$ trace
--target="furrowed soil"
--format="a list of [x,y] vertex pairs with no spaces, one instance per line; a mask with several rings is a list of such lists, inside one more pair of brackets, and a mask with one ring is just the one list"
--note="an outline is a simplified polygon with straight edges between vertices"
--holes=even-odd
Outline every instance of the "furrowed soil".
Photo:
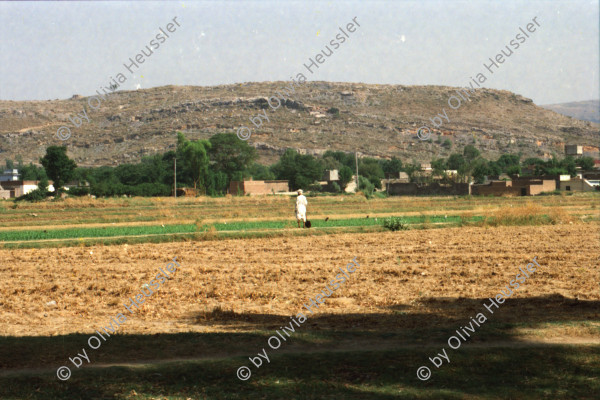
[[[79,333],[87,336],[110,325],[111,318],[122,312],[128,319],[118,329],[119,334],[144,335],[192,332],[213,333],[246,333],[274,330],[291,322],[290,317],[303,312],[308,320],[299,329],[302,333],[329,331],[409,333],[405,343],[439,342],[444,333],[421,338],[416,331],[432,329],[458,328],[481,311],[496,323],[516,324],[502,333],[503,339],[543,342],[575,342],[581,340],[599,344],[600,308],[598,252],[598,224],[579,224],[546,226],[498,227],[471,227],[361,234],[340,234],[316,237],[234,240],[53,249],[1,250],[3,284],[0,319],[3,334],[14,337],[51,336]],[[131,314],[124,307],[174,256],[181,265],[173,276]],[[535,256],[540,266],[492,316],[484,307],[513,279]],[[303,305],[322,291],[355,256],[360,267],[311,314]],[[75,344],[66,343],[48,360],[57,361],[76,351]],[[19,367],[35,364],[35,360],[3,359],[4,366]],[[121,359],[115,354],[100,362]],[[112,344],[108,341],[102,348],[108,352]]]
[[[181,242],[96,245],[82,242],[76,247],[12,249],[0,247],[0,399],[155,399],[336,398],[359,399],[426,398],[594,398],[599,391],[600,333],[600,226],[596,195],[518,198],[396,198],[367,201],[358,196],[308,199],[312,216],[339,218],[396,215],[460,215],[463,226],[428,229],[432,223],[397,232],[337,233],[318,235],[231,239],[203,236],[202,240],[187,239]],[[199,224],[288,218],[291,204],[289,198],[230,198],[216,199],[72,201],[17,205],[0,204],[4,227],[17,230],[107,226],[120,219],[137,224],[183,221]],[[164,284],[130,312],[125,308],[166,266],[175,256],[180,266]],[[516,276],[535,258],[540,266],[515,288]],[[436,369],[429,360],[444,349],[452,360]],[[430,366],[434,377],[427,383],[414,376],[420,365]],[[256,369],[248,360],[264,350],[271,360]],[[243,382],[235,376],[239,366],[252,367],[252,381]],[[58,366],[69,366],[73,375],[67,383],[56,379]],[[309,302],[320,294],[328,294],[334,279],[340,286],[317,307]],[[86,351],[90,361],[77,368],[69,359]],[[496,307],[490,304],[501,291],[511,296]],[[478,223],[467,222],[473,214],[496,218]],[[88,338],[103,335],[98,349],[92,349]],[[450,350],[448,339],[454,335],[463,347]],[[270,347],[277,332],[281,333],[281,348]],[[354,258],[360,266],[352,273],[345,268]],[[505,382],[521,382],[516,386],[506,386]]]

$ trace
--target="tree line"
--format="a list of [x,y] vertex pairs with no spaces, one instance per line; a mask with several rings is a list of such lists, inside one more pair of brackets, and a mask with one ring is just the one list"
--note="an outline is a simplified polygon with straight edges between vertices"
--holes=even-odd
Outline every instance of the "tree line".
[[[22,180],[40,180],[38,190],[22,197],[27,200],[43,199],[47,194],[48,179],[53,180],[57,197],[68,182],[75,181],[88,183],[69,189],[70,195],[118,196],[122,195],[143,196],[168,196],[173,194],[175,160],[177,164],[177,187],[194,187],[200,195],[218,196],[226,194],[230,182],[252,178],[256,180],[288,180],[291,190],[302,189],[316,191],[321,189],[319,183],[325,170],[338,169],[339,181],[332,184],[333,191],[341,193],[352,179],[356,168],[354,153],[339,151],[327,151],[321,156],[299,154],[295,149],[287,149],[277,162],[269,166],[257,163],[257,151],[232,133],[217,134],[206,140],[188,140],[183,133],[177,132],[177,150],[144,157],[139,163],[87,168],[79,167],[66,155],[67,147],[53,146],[47,147],[45,156],[40,159],[41,167],[31,164],[23,166],[22,159],[17,159],[18,166],[11,160],[6,161],[7,169],[18,168]],[[395,156],[388,160],[365,157],[358,158],[359,189],[371,195],[375,188],[381,189],[381,180],[405,171],[412,182],[429,182],[437,175],[446,181],[463,181],[471,176],[476,183],[482,183],[487,176],[521,174],[524,168],[533,169],[533,175],[547,175],[568,174],[574,177],[577,166],[587,170],[593,167],[593,159],[589,157],[575,158],[568,156],[561,160],[554,157],[547,161],[537,158],[528,158],[520,162],[521,154],[503,154],[496,160],[486,160],[474,146],[466,145],[461,153],[453,153],[447,158],[439,158],[431,160],[432,174],[421,174],[421,164],[414,160],[404,163]],[[456,176],[446,176],[445,170],[457,170]]]

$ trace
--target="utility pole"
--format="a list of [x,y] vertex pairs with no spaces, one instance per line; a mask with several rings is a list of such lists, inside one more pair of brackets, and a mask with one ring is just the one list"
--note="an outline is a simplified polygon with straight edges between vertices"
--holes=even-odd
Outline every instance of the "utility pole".
[[359,191],[358,168],[358,164],[357,153],[355,150],[355,156],[356,174],[356,187],[355,192],[357,192]]
[[176,189],[177,191],[177,186],[176,181],[177,183],[176,176],[176,156],[174,159],[174,194],[175,198],[177,198]]

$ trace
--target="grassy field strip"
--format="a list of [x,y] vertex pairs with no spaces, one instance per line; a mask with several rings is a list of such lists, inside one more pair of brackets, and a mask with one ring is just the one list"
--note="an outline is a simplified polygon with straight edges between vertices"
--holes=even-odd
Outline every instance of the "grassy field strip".
[[[181,235],[197,233],[198,234],[207,233],[206,230],[196,232],[195,225],[188,226],[195,229],[182,232],[155,233],[139,234],[114,235],[100,236],[66,236],[57,238],[39,239],[4,240],[1,242],[8,244],[12,243],[35,242],[42,242],[59,241],[77,239],[98,239],[138,237],[164,236],[173,235]],[[282,226],[286,224],[282,222],[281,227],[272,226],[274,227],[259,229],[229,229],[231,226],[225,229],[215,231],[224,233],[235,232],[245,232],[249,233],[256,232],[276,232],[287,231],[295,227]],[[343,225],[339,226],[314,227],[316,229],[336,229],[352,227],[368,227],[368,225]],[[372,224],[372,226],[377,226],[380,224]]]
[[[211,240],[223,238],[236,239],[242,239],[268,237],[273,237],[273,234],[278,234],[300,235],[305,236],[317,234],[333,234],[338,233],[343,230],[343,233],[358,233],[377,232],[386,230],[381,225],[375,224],[370,226],[338,226],[314,227],[310,229],[298,229],[295,227],[264,229],[244,229],[215,231],[213,235],[208,231],[201,231],[189,233],[164,233],[152,234],[90,237],[74,239],[73,238],[32,240],[10,241],[0,242],[8,248],[34,248],[39,243],[55,243],[58,245],[53,247],[67,247],[78,246],[82,244],[91,245],[103,243],[105,245],[130,243],[128,244],[152,242],[158,243],[169,241],[177,236],[183,239],[188,238],[196,240]],[[451,222],[435,222],[426,224],[428,228],[435,228],[454,227],[459,225]],[[423,223],[415,223],[414,228],[425,228]],[[24,246],[12,247],[12,245],[27,244]],[[129,240],[127,239],[150,239],[150,240]],[[165,239],[163,240],[152,240],[153,239]]]
[[[52,225],[49,229],[53,229],[57,226],[69,227],[85,224],[98,224],[121,223],[132,225],[136,223],[151,222],[162,223],[165,219],[171,223],[192,223],[191,216],[206,223],[219,222],[219,220],[235,221],[245,219],[265,220],[280,217],[285,214],[290,214],[289,209],[293,207],[292,198],[282,199],[265,198],[257,199],[232,197],[209,199],[203,198],[191,200],[173,199],[128,199],[90,200],[68,199],[63,201],[29,204],[0,201],[0,231],[14,229],[25,225],[34,228]],[[351,218],[362,215],[379,216],[403,214],[410,215],[446,214],[451,215],[466,213],[474,213],[488,215],[499,210],[499,205],[508,203],[510,207],[518,207],[532,202],[531,198],[489,198],[441,197],[437,198],[405,197],[366,200],[359,196],[335,196],[310,198],[313,219],[322,216]],[[597,195],[590,194],[578,196],[543,196],[535,199],[535,204],[551,209],[557,207],[570,214],[577,212],[596,214]],[[245,203],[244,212],[240,212],[241,203]],[[263,207],[264,202],[269,204],[268,208]],[[87,209],[81,206],[88,203]],[[16,208],[8,205],[13,204]]]
[[92,237],[104,237],[138,235],[173,233],[187,233],[196,231],[196,226],[191,224],[186,225],[145,226],[121,227],[87,228],[41,230],[5,231],[0,233],[0,241],[21,241],[45,239],[85,238]]
[[[136,216],[129,218],[101,219],[97,218],[93,219],[75,219],[57,221],[49,219],[23,220],[22,216],[11,222],[0,223],[0,231],[13,231],[22,226],[26,226],[32,230],[55,229],[59,226],[65,228],[76,228],[82,225],[91,228],[129,226],[147,226],[155,224],[193,224],[195,220],[189,218],[189,213],[181,213],[181,217],[168,218],[161,216],[150,217]],[[312,220],[329,218],[338,219],[342,217],[351,218],[360,218],[367,214],[372,218],[383,218],[398,215],[399,210],[378,210],[368,211],[358,214],[355,209],[347,213],[339,213],[340,210],[331,210],[327,212],[323,210],[317,210],[318,214],[311,213],[309,217]],[[460,216],[465,214],[478,213],[482,212],[487,214],[499,211],[500,207],[486,208],[480,206],[470,210],[445,212],[446,216]],[[563,207],[567,210],[573,209],[568,213],[574,217],[583,218],[600,219],[600,212],[578,212],[580,207]],[[277,221],[281,219],[271,216],[250,218],[227,218],[227,221],[236,222]],[[444,210],[432,210],[417,212],[403,212],[403,216],[434,216]],[[200,218],[204,224],[218,223],[225,218]]]
[[[284,233],[306,235],[319,232],[324,234],[333,233],[343,229],[345,233],[384,231],[381,221],[377,222],[373,218],[373,223],[361,224],[334,224],[328,226],[324,223],[313,226],[312,230],[297,229],[295,224],[290,226],[289,221],[272,224],[268,228],[257,226],[253,229],[249,227],[235,227],[230,224],[218,224],[220,229],[216,229],[213,236],[209,230],[195,231],[195,225],[189,225],[189,229],[184,232],[155,233],[100,236],[67,236],[59,238],[8,240],[1,240],[2,244],[10,245],[27,243],[33,245],[37,243],[55,243],[67,246],[79,245],[83,242],[87,245],[99,243],[108,239],[118,240],[113,244],[128,243],[127,238],[161,238],[168,239],[173,236],[180,236],[198,239],[231,238],[241,238],[262,237],[276,233]],[[432,227],[456,226],[458,221],[448,221],[446,222],[427,222]],[[424,221],[416,221],[408,224],[421,225]],[[70,230],[59,230],[63,233]]]
[[[291,228],[260,230],[238,230],[216,231],[212,233],[206,231],[202,232],[186,233],[155,234],[133,235],[81,238],[76,240],[71,238],[61,239],[49,239],[14,241],[0,242],[6,248],[26,248],[49,247],[71,247],[84,245],[89,246],[97,244],[111,245],[116,244],[131,244],[152,242],[157,243],[190,239],[197,240],[240,239],[271,237],[283,235],[296,235],[303,236],[327,234],[333,234],[338,233],[343,230],[343,233],[363,233],[383,231],[384,227],[376,226],[365,226],[345,227],[345,226],[308,229],[295,229]],[[51,244],[51,246],[40,246],[40,244]]]
[[[69,239],[106,238],[124,236],[138,236],[161,235],[202,232],[213,230],[220,232],[230,231],[277,230],[293,228],[297,226],[295,221],[288,219],[283,220],[241,221],[220,222],[200,225],[200,227],[193,223],[183,224],[155,225],[146,224],[131,226],[117,226],[113,225],[81,228],[75,228],[12,230],[0,230],[0,241],[7,243],[11,242],[38,241],[52,239]],[[438,224],[476,223],[486,221],[486,216],[422,215],[404,215],[400,216],[408,225],[425,224]],[[331,218],[327,220],[318,218],[312,220],[313,228],[356,227],[382,226],[385,219],[373,214],[369,218],[357,218],[341,219]],[[503,224],[515,225],[547,223],[552,223],[551,217],[545,215],[527,216],[516,218],[508,223],[504,220]]]
[[[13,230],[0,232],[0,241],[7,242],[12,242],[33,240],[106,237],[160,234],[189,233],[205,231],[213,227],[218,231],[254,230],[258,229],[267,230],[291,228],[297,226],[295,222],[288,220],[274,220],[272,221],[260,221],[205,224],[200,229],[194,224],[176,224],[160,226],[153,225],[145,226],[107,226],[101,227],[38,230]],[[327,221],[318,219],[313,221],[314,228],[369,226],[382,225],[384,219],[372,217],[374,218],[331,219]],[[427,219],[432,223],[448,223],[461,221],[459,217],[433,216]],[[417,216],[403,217],[408,224],[424,222],[425,218]],[[468,219],[474,222],[482,219],[484,217],[472,217]]]
[[[91,220],[74,220],[64,221],[64,224],[51,223],[56,221],[51,220],[19,222],[11,225],[5,224],[0,224],[0,232],[5,231],[17,231],[17,227],[26,226],[32,230],[50,230],[56,229],[58,225],[63,228],[76,228],[82,225],[91,228],[118,227],[137,225],[140,226],[149,226],[157,224],[191,224],[195,223],[195,219],[190,219],[188,214],[182,214],[183,218],[146,217],[142,218],[135,218],[131,220],[117,219],[113,222],[110,220],[103,221]],[[398,210],[387,212],[376,210],[363,213],[356,213],[356,210],[352,210],[352,213],[338,213],[339,210],[331,210],[331,212],[322,212],[319,214],[311,214],[308,218],[312,221],[329,218],[331,220],[363,218],[367,215],[373,219],[377,218],[379,219],[394,216],[398,216]],[[281,221],[281,218],[270,217],[240,218],[227,218],[231,223],[246,222],[269,221]],[[417,216],[421,216],[439,217],[435,214],[442,210],[432,210],[434,211],[416,212],[404,212],[403,217]],[[225,218],[205,218],[201,219],[204,224],[211,224],[218,223]],[[445,213],[445,217],[458,216],[470,212],[466,211],[460,212],[459,211]],[[485,210],[478,208],[472,212],[483,211],[492,211],[497,210]],[[293,217],[289,219],[295,223]]]
[[52,221],[44,221],[42,222],[48,225],[39,225],[28,222],[27,225],[20,224],[20,225],[0,227],[0,232],[7,231],[17,231],[20,226],[27,227],[30,231],[43,230],[68,229],[80,227],[84,225],[88,228],[122,227],[133,226],[150,226],[160,224],[178,225],[194,223],[194,220],[186,219],[177,220],[162,218],[164,219],[159,219],[153,218],[146,221],[133,221],[109,222],[111,221],[90,223],[86,221],[76,221],[76,223],[67,223],[58,225],[56,224],[48,224]]

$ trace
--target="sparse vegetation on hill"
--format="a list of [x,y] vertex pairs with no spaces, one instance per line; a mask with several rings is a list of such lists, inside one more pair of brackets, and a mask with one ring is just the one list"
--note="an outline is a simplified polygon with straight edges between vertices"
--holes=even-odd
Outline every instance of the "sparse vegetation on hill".
[[[564,143],[597,146],[599,125],[570,118],[534,105],[530,100],[510,92],[478,88],[467,104],[452,112],[451,122],[434,131],[431,141],[420,141],[416,135],[417,129],[444,107],[448,109],[447,98],[456,88],[436,86],[373,85],[349,83],[309,82],[296,89],[295,97],[274,112],[260,130],[253,133],[248,143],[258,151],[260,163],[272,164],[290,147],[302,154],[321,155],[328,150],[357,151],[364,156],[407,159],[423,161],[436,157],[449,157],[452,147],[461,148],[475,141],[483,156],[494,159],[505,153],[521,153],[526,157],[538,157],[555,152],[561,155]],[[26,163],[38,161],[47,146],[66,144],[75,162],[82,166],[115,165],[138,162],[144,157],[176,149],[177,140],[174,131],[182,131],[189,140],[208,139],[217,133],[235,132],[238,127],[250,124],[249,119],[268,106],[264,97],[274,92],[282,85],[281,81],[207,87],[169,86],[137,91],[117,91],[95,112],[92,121],[72,130],[72,137],[63,143],[56,136],[56,131],[87,103],[87,97],[47,101],[0,101],[0,162],[20,155]]]

